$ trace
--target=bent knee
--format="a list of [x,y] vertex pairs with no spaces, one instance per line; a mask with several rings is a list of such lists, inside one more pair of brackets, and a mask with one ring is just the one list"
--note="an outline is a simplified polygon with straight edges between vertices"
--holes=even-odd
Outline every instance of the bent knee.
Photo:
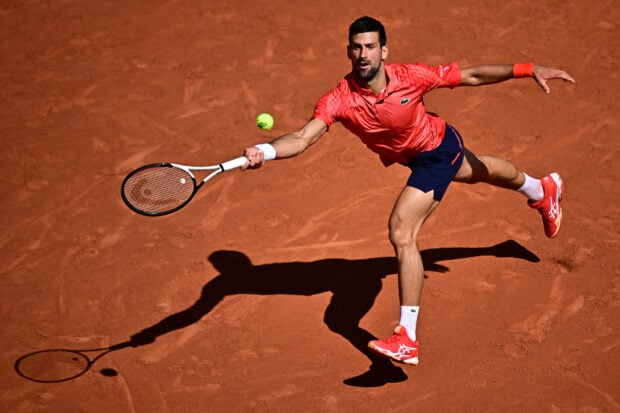
[[409,247],[416,243],[416,235],[414,229],[408,227],[402,224],[402,222],[393,222],[396,220],[391,220],[389,227],[389,239],[393,246],[398,247]]

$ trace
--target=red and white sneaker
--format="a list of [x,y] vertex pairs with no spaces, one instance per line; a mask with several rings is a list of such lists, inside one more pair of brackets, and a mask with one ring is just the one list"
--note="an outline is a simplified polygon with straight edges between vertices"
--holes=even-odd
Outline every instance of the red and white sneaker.
[[408,335],[405,327],[398,325],[394,330],[393,335],[382,340],[373,340],[368,343],[368,348],[372,351],[380,355],[388,357],[399,362],[413,365],[417,365],[419,361],[418,357],[419,345],[419,341],[413,342]]
[[545,233],[547,237],[552,238],[558,234],[562,219],[562,209],[560,203],[562,199],[564,191],[564,184],[559,174],[554,172],[549,175],[542,178],[541,180],[544,191],[544,198],[535,202],[528,201],[528,205],[533,208],[538,210],[542,217]]

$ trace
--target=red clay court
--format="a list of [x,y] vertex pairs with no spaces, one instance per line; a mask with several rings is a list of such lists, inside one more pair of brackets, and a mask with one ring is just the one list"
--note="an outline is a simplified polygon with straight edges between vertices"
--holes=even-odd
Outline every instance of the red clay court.
[[[4,1],[0,3],[0,129],[3,145],[0,312],[2,319],[0,366],[0,410],[7,412],[589,412],[620,412],[620,305],[618,177],[619,10],[615,2],[489,1],[374,1],[178,1]],[[482,64],[530,61],[567,70],[578,83],[552,82],[549,97],[530,78],[486,87],[436,91],[426,97],[427,106],[458,127],[472,152],[501,155],[536,177],[557,170],[566,181],[563,229],[555,240],[545,238],[539,216],[520,195],[484,186],[454,185],[423,229],[420,243],[427,268],[419,330],[422,345],[419,367],[384,364],[378,373],[363,350],[368,337],[386,337],[399,319],[394,254],[387,238],[387,217],[409,171],[399,165],[387,168],[352,135],[338,124],[317,145],[296,159],[273,162],[255,172],[232,171],[216,178],[182,211],[159,219],[140,216],[127,209],[119,195],[123,176],[141,164],[163,161],[212,165],[241,155],[242,148],[299,127],[310,117],[316,100],[350,70],[345,50],[348,24],[365,13],[386,24],[391,62]],[[99,358],[86,373],[71,380],[45,384],[20,376],[20,367],[44,375],[51,364],[15,365],[22,357],[49,349],[97,349],[127,342],[132,336],[141,338],[143,346],[119,348]],[[267,133],[256,128],[254,118],[263,111],[275,115],[276,127]]]

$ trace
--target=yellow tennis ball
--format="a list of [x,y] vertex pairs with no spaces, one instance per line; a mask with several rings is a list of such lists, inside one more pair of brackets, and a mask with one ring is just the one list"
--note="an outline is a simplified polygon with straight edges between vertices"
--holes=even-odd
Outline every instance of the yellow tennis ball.
[[270,114],[266,113],[262,113],[257,116],[256,121],[257,126],[262,130],[267,130],[271,129],[274,125],[274,119]]

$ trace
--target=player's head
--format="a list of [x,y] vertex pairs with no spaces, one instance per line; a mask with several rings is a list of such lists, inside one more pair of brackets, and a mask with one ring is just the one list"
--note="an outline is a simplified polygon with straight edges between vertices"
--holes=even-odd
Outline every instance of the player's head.
[[364,16],[357,19],[350,25],[349,30],[349,42],[351,42],[353,36],[360,33],[377,32],[379,36],[379,42],[381,47],[386,46],[387,42],[387,38],[385,28],[381,22],[371,17],[367,16]]
[[347,48],[347,55],[352,65],[352,71],[359,83],[364,87],[369,84],[379,76],[383,76],[383,62],[387,57],[388,51],[384,26],[377,20],[370,17],[365,16],[358,19],[351,24],[349,30],[349,40]]

